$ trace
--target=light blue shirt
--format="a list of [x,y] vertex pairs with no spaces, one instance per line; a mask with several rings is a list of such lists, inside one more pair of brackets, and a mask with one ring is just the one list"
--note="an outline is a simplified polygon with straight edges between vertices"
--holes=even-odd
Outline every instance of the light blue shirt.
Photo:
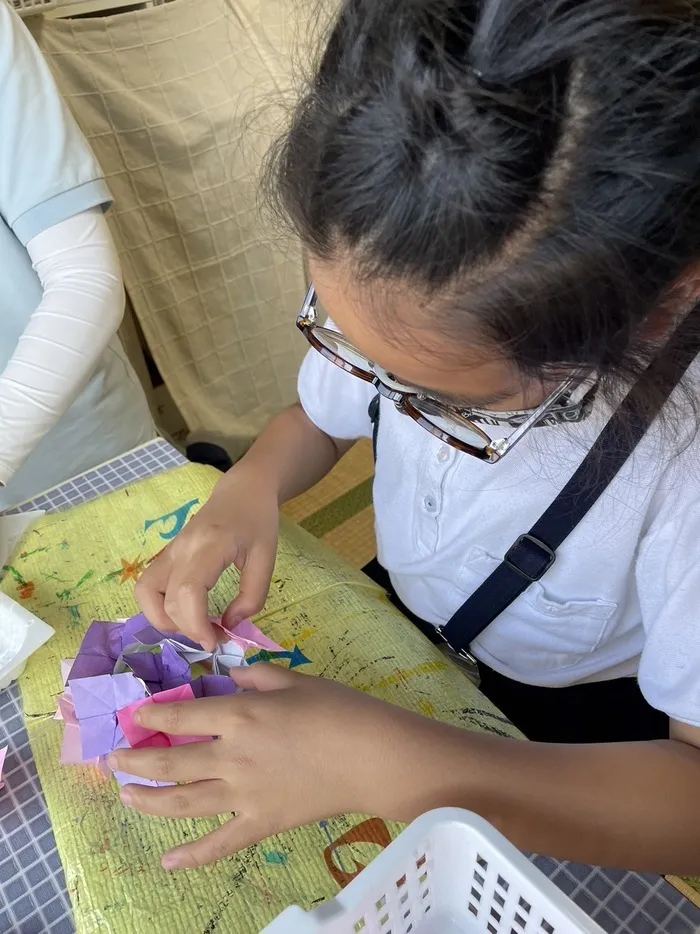
[[[60,97],[47,64],[19,17],[0,0],[0,371],[10,359],[20,337],[43,295],[41,286],[24,245],[41,232],[88,209],[111,204],[110,193],[92,151]],[[61,422],[47,435],[6,488],[0,491],[0,510],[27,499],[152,437],[155,432],[143,393],[118,341],[112,341],[89,383]]]

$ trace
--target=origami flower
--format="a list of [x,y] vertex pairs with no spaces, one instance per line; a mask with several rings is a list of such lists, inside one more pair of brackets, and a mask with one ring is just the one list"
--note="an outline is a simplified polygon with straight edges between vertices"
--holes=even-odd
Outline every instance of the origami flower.
[[[93,622],[88,629],[75,659],[61,662],[65,691],[59,699],[56,717],[65,723],[61,759],[62,764],[95,764],[108,774],[107,756],[117,748],[179,745],[192,742],[207,741],[207,737],[177,737],[146,730],[133,722],[134,713],[142,705],[232,694],[238,689],[229,674],[236,668],[246,665],[245,652],[252,649],[256,657],[274,655],[292,658],[292,654],[266,637],[247,620],[230,631],[223,629],[227,639],[212,653],[182,635],[163,634],[150,625],[142,614],[123,622]],[[115,776],[120,783],[161,784],[116,772]],[[303,655],[295,648],[301,663],[306,661]]]

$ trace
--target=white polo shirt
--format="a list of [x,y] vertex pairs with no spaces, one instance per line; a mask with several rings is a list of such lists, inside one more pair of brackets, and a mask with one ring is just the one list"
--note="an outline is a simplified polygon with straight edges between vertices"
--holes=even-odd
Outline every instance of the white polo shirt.
[[[471,644],[474,655],[502,674],[525,683],[556,687],[638,674],[641,688],[649,703],[678,720],[700,726],[700,436],[679,450],[672,427],[652,428],[614,481],[557,553],[557,560],[541,581],[534,583]],[[601,402],[584,422],[532,430],[500,463],[489,465],[445,445],[382,398],[374,495],[379,562],[386,568],[401,600],[419,617],[434,624],[445,623],[501,561],[518,536],[528,531],[573,474],[610,415]],[[377,391],[310,350],[299,377],[299,398],[308,416],[322,431],[341,440],[372,436],[367,409]],[[509,433],[507,428],[487,428],[493,438]]]

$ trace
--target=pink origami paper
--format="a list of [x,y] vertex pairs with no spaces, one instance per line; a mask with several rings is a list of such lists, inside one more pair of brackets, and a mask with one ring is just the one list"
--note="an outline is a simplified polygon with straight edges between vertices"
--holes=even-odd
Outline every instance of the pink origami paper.
[[191,685],[187,684],[152,696],[134,703],[118,711],[117,717],[120,726],[129,745],[134,748],[177,746],[197,742],[209,741],[213,737],[197,736],[177,736],[151,730],[138,725],[133,720],[135,712],[142,707],[149,704],[171,703],[179,701],[193,700],[195,696]]
[[2,775],[4,763],[8,749],[6,745],[5,747],[0,747],[0,790],[4,787],[4,783],[2,780]]
[[79,764],[84,762],[80,737],[80,729],[70,694],[66,693],[58,699],[58,709],[57,713],[61,714],[60,719],[64,720],[64,729],[60,760],[61,764]]
[[250,620],[244,620],[231,630],[226,628],[221,625],[219,620],[214,620],[222,629],[227,636],[244,650],[251,649],[265,649],[271,652],[282,652],[283,648],[264,635]]

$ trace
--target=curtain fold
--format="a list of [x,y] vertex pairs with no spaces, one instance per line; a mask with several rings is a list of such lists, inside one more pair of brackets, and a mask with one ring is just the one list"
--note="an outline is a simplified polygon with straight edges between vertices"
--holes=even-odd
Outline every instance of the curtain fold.
[[151,353],[189,429],[216,432],[228,438],[252,439],[273,415],[296,399],[296,376],[306,343],[295,335],[295,318],[306,288],[303,261],[298,243],[276,240],[261,221],[258,206],[258,180],[262,157],[284,125],[284,102],[291,98],[294,38],[304,31],[299,5],[281,0],[179,0],[142,11],[79,20],[36,18],[29,25],[53,69],[61,90],[103,167],[116,204],[108,217],[120,252],[126,286]]

